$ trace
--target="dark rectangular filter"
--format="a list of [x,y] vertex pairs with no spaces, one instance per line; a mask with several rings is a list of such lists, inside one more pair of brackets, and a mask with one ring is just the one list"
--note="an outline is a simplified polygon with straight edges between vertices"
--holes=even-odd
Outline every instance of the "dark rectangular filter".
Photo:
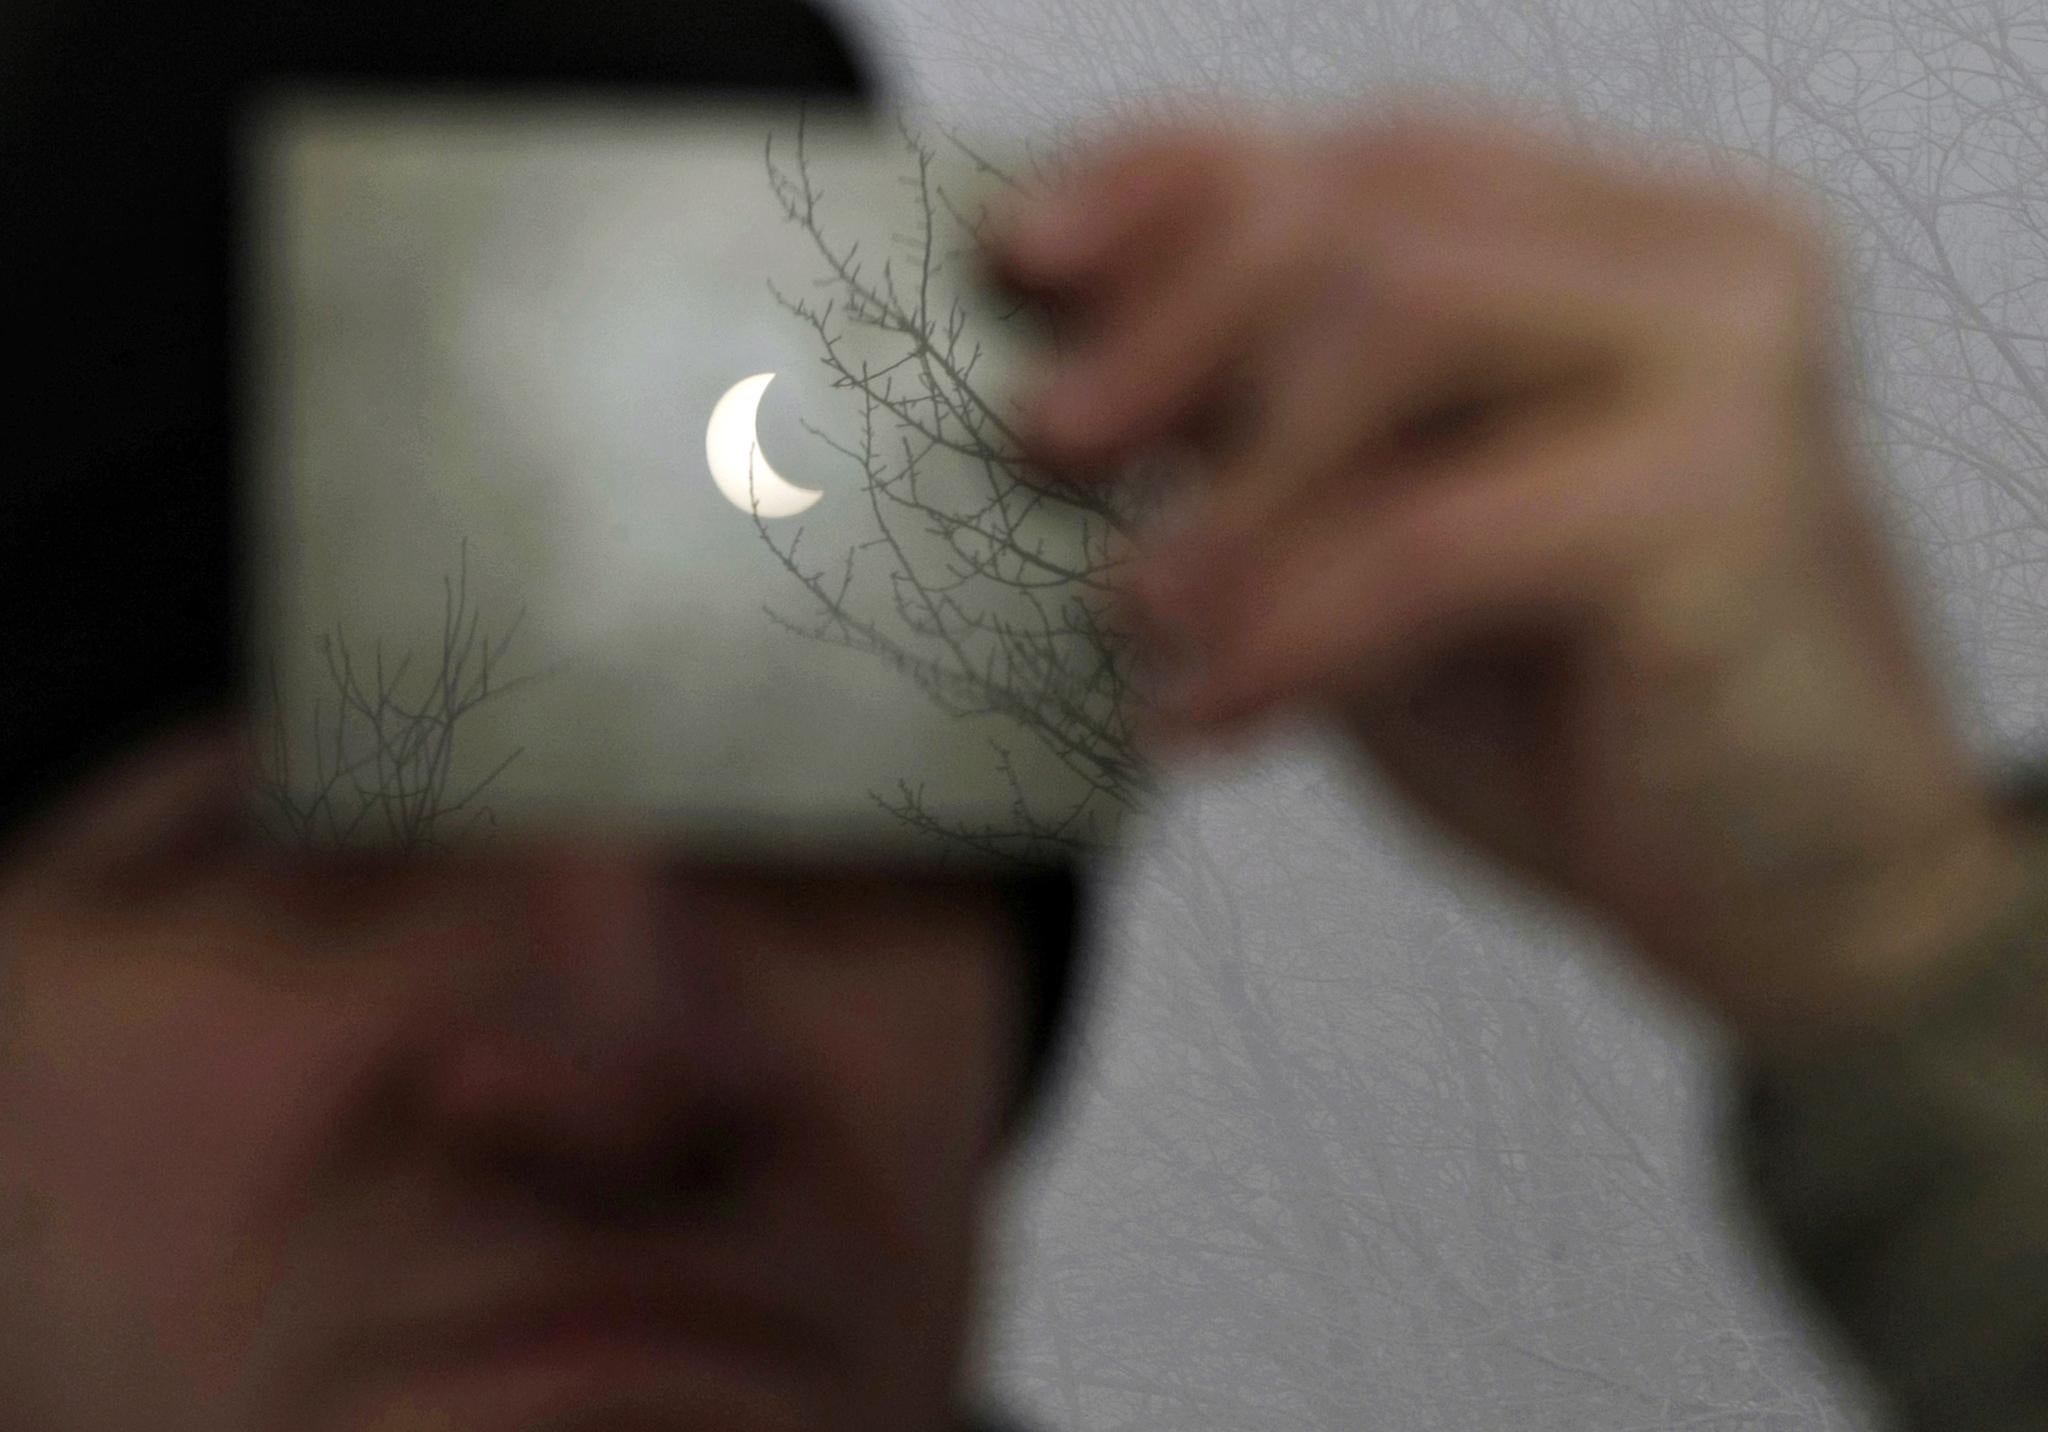
[[1042,336],[1031,317],[981,284],[973,233],[1031,166],[1005,147],[812,104],[635,103],[302,90],[266,104],[250,134],[246,365],[250,636],[265,762],[257,796],[271,829],[316,844],[454,845],[497,830],[573,823],[650,828],[713,851],[1042,860],[1106,845],[1141,798],[1107,612],[1109,540],[1120,519],[1101,495],[1051,484],[1014,455],[1015,401]]

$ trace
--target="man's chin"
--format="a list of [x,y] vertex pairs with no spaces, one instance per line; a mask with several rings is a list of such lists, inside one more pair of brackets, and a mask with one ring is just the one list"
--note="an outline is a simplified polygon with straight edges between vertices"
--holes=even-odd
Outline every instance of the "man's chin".
[[825,1432],[846,1409],[831,1407],[816,1385],[792,1370],[721,1348],[614,1339],[605,1341],[573,1341],[443,1368],[417,1370],[403,1385],[383,1388],[339,1424],[350,1432],[686,1432]]

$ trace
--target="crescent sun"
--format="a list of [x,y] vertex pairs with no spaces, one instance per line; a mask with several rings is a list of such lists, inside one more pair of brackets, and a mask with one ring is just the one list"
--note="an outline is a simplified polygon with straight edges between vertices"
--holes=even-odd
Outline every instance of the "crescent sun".
[[753,375],[734,384],[714,405],[706,431],[706,453],[712,478],[723,495],[739,510],[767,518],[783,518],[803,513],[823,495],[822,491],[795,486],[777,473],[768,462],[758,443],[757,411],[765,391],[776,375],[772,372]]

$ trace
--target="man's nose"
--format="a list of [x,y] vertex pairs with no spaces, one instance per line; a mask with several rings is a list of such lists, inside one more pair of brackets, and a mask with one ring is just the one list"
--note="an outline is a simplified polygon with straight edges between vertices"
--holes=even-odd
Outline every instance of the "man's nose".
[[471,1153],[560,1189],[600,1198],[678,1197],[690,1181],[729,1181],[768,1130],[776,1054],[741,988],[733,950],[714,915],[657,853],[637,847],[580,842],[523,850],[508,869],[504,935],[463,995],[435,1060],[434,1103],[444,1126]]

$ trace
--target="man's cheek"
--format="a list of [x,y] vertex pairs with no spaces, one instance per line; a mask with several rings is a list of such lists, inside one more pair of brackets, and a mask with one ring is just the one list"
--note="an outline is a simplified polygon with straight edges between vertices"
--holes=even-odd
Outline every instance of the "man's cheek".
[[222,1392],[240,1378],[298,1210],[317,1192],[309,1185],[342,1102],[360,1078],[352,1070],[361,1035],[335,1013],[249,986],[202,964],[166,960],[145,968],[121,963],[79,968],[27,985],[12,1058],[0,1071],[0,1104],[9,1114],[0,1136],[0,1164],[19,1173],[15,1202],[27,1222],[27,1245],[68,1315],[112,1333],[122,1327],[159,1343],[183,1377]]

